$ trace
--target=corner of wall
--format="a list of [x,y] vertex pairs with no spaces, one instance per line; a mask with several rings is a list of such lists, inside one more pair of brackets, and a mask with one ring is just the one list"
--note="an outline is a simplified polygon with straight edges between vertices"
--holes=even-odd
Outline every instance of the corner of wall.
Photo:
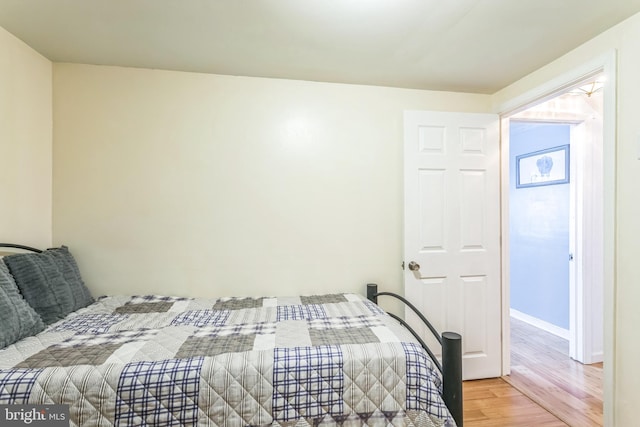
[[0,160],[0,166],[7,180],[0,189],[0,198],[3,202],[3,208],[0,212],[0,222],[3,226],[0,235],[3,240],[40,247],[47,247],[52,245],[52,169],[53,165],[52,152],[53,136],[52,85],[52,62],[2,28],[0,28],[0,92],[4,94],[0,99],[0,150],[4,153]]

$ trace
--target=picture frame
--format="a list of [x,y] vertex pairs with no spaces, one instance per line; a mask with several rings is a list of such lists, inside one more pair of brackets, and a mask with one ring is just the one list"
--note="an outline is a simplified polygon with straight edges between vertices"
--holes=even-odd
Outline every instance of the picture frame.
[[516,188],[536,187],[550,185],[569,183],[570,151],[568,144],[516,156]]

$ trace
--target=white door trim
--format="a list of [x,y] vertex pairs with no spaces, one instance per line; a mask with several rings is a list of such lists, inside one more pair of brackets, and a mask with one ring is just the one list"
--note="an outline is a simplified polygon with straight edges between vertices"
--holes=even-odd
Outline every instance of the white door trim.
[[570,351],[571,357],[585,364],[603,362],[603,351],[602,342],[604,313],[602,304],[603,280],[603,232],[602,215],[604,211],[603,200],[603,178],[602,161],[603,135],[602,130],[594,129],[592,120],[585,120],[571,128],[572,159],[575,163],[575,179],[573,185],[572,203],[575,214],[575,220],[571,225],[574,236],[573,245],[574,261],[571,266],[575,277],[572,301],[574,310],[571,314],[574,325]]
[[[615,362],[615,343],[616,339],[615,318],[615,298],[616,294],[615,271],[615,194],[616,184],[615,180],[616,128],[616,98],[617,52],[613,50],[608,53],[594,59],[496,107],[496,111],[502,116],[507,116],[523,110],[534,104],[550,99],[587,77],[602,72],[607,76],[604,89],[603,148],[603,202],[604,232],[603,241],[604,261],[603,270],[604,281],[603,304],[604,319],[603,323],[604,373],[603,395],[604,407],[604,426],[615,426],[615,414],[614,409],[616,401],[614,382],[616,369]],[[509,302],[509,235],[508,212],[509,166],[508,123],[506,119],[502,125],[501,158],[502,175],[501,179],[502,241],[502,310],[503,376],[510,373]]]

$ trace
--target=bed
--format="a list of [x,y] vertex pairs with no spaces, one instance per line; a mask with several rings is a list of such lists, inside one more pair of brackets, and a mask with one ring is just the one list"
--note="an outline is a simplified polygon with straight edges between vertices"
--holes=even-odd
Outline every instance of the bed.
[[[461,377],[459,359],[459,336],[443,334],[457,355],[449,356],[443,347],[443,366],[428,353],[419,337],[402,325],[402,319],[387,314],[375,303],[378,297],[392,294],[377,291],[376,285],[368,285],[367,296],[352,294],[306,295],[290,297],[222,298],[209,299],[154,295],[90,297],[68,248],[56,248],[45,251],[22,247],[36,252],[8,256],[0,261],[0,313],[4,329],[0,353],[0,405],[68,405],[69,425],[108,426],[152,425],[253,426],[371,425],[379,426],[462,426]],[[42,302],[42,295],[64,286],[71,286],[47,302]],[[50,281],[44,288],[33,289],[35,280]],[[19,322],[6,318],[18,312]],[[33,264],[32,258],[46,258]]]

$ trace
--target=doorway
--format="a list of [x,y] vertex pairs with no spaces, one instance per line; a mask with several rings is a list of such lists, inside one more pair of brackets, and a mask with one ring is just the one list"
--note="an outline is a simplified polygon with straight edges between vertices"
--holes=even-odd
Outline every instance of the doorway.
[[[535,105],[508,117],[510,133],[509,143],[511,178],[509,203],[510,221],[510,264],[511,308],[525,315],[521,320],[533,320],[534,325],[569,340],[571,358],[586,364],[601,362],[603,358],[603,236],[603,97],[603,74],[597,74],[549,100]],[[515,176],[519,165],[536,160],[550,160],[551,176],[545,179],[538,167],[531,177]],[[525,292],[518,288],[522,283],[530,287]],[[526,174],[520,167],[520,175]]]
[[570,341],[570,227],[570,188],[572,184],[570,161],[574,146],[571,142],[571,130],[574,124],[570,122],[533,119],[527,117],[531,114],[527,111],[510,118],[509,152],[510,156],[509,222],[510,228],[510,313],[512,317]]
[[[602,425],[603,354],[604,234],[603,202],[604,180],[603,155],[603,74],[589,77],[550,99],[503,118],[503,134],[508,131],[508,145],[510,174],[509,201],[509,288],[511,315],[510,359],[511,377],[504,378],[565,422],[581,420],[580,425]],[[551,167],[556,168],[556,174],[548,174]],[[567,367],[574,362],[575,367],[568,371]],[[589,384],[581,391],[579,384]],[[525,168],[533,164],[533,172]],[[574,374],[577,378],[562,378]]]

